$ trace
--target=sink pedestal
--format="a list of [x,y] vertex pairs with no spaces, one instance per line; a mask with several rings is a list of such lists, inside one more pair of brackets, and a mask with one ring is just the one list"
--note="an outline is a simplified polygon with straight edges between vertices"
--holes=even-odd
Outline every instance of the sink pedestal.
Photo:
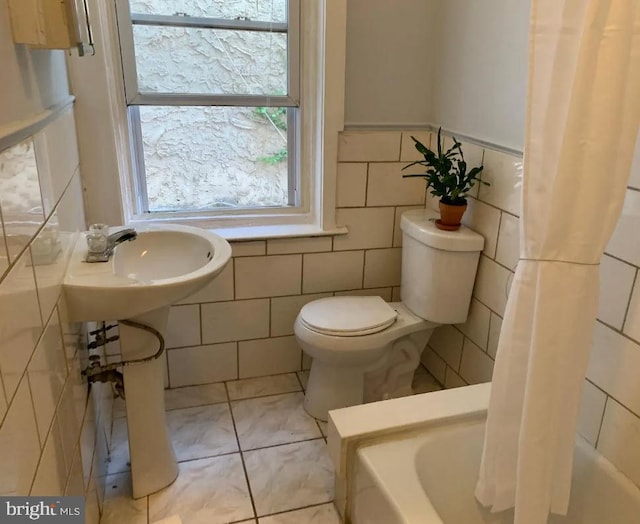
[[[178,466],[167,429],[164,396],[164,364],[166,356],[162,354],[159,358],[143,363],[127,365],[123,369],[132,481],[134,499],[149,495],[171,484],[178,476]],[[153,334],[121,323],[119,328],[121,349],[123,361],[148,357],[156,353],[159,347],[159,342]],[[165,336],[169,310],[168,306],[129,319],[154,328]]]

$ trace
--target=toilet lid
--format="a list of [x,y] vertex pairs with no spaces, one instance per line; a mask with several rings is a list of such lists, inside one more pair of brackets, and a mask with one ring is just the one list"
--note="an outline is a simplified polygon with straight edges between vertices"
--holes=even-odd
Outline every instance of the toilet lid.
[[330,297],[317,300],[307,304],[301,309],[300,316],[301,321],[309,328],[319,333],[338,336],[355,336],[376,333],[386,328],[395,322],[398,313],[379,296],[345,296],[343,297]]

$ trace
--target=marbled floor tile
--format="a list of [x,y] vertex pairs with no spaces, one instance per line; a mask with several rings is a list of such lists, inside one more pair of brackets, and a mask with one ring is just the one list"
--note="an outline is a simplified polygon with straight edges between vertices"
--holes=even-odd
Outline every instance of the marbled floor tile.
[[326,437],[327,435],[328,422],[317,420],[316,421],[320,429],[323,436]]
[[418,366],[417,370],[416,370],[412,384],[412,389],[414,394],[418,394],[441,390],[442,387],[428,371],[422,366]]
[[287,374],[253,378],[227,382],[227,386],[230,400],[236,400],[252,398],[270,395],[294,392],[301,390],[300,384],[294,372]]
[[298,392],[231,402],[232,409],[239,441],[242,450],[246,450],[316,438],[322,436],[314,419],[305,412],[303,406],[304,395]]
[[238,521],[254,518],[253,510],[241,460],[239,453],[192,461],[179,464],[180,470],[178,478],[172,485],[157,493],[149,496],[149,521],[154,522],[173,515],[179,515],[185,524],[219,524]]
[[306,390],[308,382],[310,371],[308,370],[304,370],[306,371],[301,371],[297,372],[297,374],[304,390]]
[[165,390],[165,406],[166,410],[170,410],[219,403],[228,401],[224,383],[211,384],[185,387]]
[[334,471],[323,439],[297,443],[251,451],[243,452],[248,476],[258,516],[306,507],[310,505],[326,503],[333,499]]
[[109,462],[107,470],[108,475],[130,471],[130,459],[128,443],[128,433],[126,419],[121,417],[113,420],[111,439],[111,446],[109,452]]
[[228,403],[172,410],[167,413],[167,422],[172,442],[178,461],[188,460],[213,456],[238,451],[237,443],[230,411]]
[[109,475],[106,479],[106,488],[102,516],[99,524],[147,524],[147,497],[136,500],[132,499],[131,477],[129,473],[121,473],[123,474]]
[[330,503],[299,510],[261,518],[259,520],[259,524],[342,524],[333,503]]

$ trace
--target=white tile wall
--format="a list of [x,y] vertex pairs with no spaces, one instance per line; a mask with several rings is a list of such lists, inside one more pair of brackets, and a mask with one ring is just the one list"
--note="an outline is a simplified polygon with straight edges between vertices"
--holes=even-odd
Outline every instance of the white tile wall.
[[339,142],[339,152],[338,157],[340,162],[364,162],[395,161],[399,160],[400,151],[401,133],[393,131],[345,131],[340,135]]
[[638,443],[640,436],[640,418],[612,399],[608,397],[597,449],[603,454],[621,471],[633,481],[636,485],[640,485],[640,447]]
[[601,390],[585,379],[583,393],[578,422],[578,433],[595,446],[598,438],[604,412],[607,395]]
[[502,316],[505,309],[511,280],[513,274],[507,269],[485,256],[481,256],[479,263],[474,292],[474,296],[493,311]]
[[484,169],[482,175],[482,179],[491,185],[483,185],[479,186],[479,199],[516,216],[520,216],[523,167],[521,158],[505,154],[494,150],[486,149],[484,155]]
[[169,380],[171,388],[197,384],[205,384],[236,379],[238,375],[238,369],[237,346],[236,342],[173,349],[168,351]]
[[307,303],[317,299],[332,296],[332,293],[322,293],[318,294],[297,295],[286,297],[281,297],[273,298],[271,302],[271,336],[277,337],[279,336],[292,335],[294,323],[301,308]]
[[235,269],[235,287],[237,299],[283,296],[301,293],[302,271],[302,255],[284,255],[260,257],[248,257],[240,258],[234,261]]
[[[69,248],[74,242],[78,231],[85,228],[73,110],[69,109],[57,117],[35,136],[38,173],[20,186],[31,193],[20,194],[24,202],[37,201],[35,209],[42,205],[43,212],[32,220],[32,225],[47,224],[37,237],[37,228],[21,228],[21,242],[11,242],[11,265],[5,274],[4,238],[0,246],[0,291],[0,365],[1,373],[0,412],[6,415],[0,425],[0,460],[2,467],[0,478],[0,495],[23,495],[34,494],[61,495],[65,492],[85,496],[85,488],[93,477],[93,497],[97,504],[101,488],[98,479],[106,470],[104,451],[94,454],[99,433],[105,449],[104,427],[108,424],[110,398],[94,399],[101,409],[93,410],[94,394],[87,402],[87,386],[82,384],[78,348],[81,325],[68,322],[61,293],[61,284]],[[84,465],[79,454],[83,417],[86,428],[83,449]],[[16,194],[3,194],[0,190],[0,201],[15,200]],[[83,468],[87,476],[86,486],[83,480]],[[5,227],[10,222],[5,215]]]
[[365,206],[367,183],[367,177],[368,163],[339,163],[337,173],[337,184],[336,201],[338,207],[361,207]]
[[227,301],[234,299],[234,265],[230,261],[220,274],[209,284],[199,291],[180,302],[180,304],[192,304],[212,302]]
[[301,366],[301,351],[294,336],[267,338],[267,339],[239,342],[239,356],[240,378],[246,378],[291,372],[299,370]]
[[334,250],[338,251],[347,250],[366,249],[391,247],[393,242],[394,221],[395,211],[393,207],[382,207],[380,208],[354,208],[338,209],[336,216],[337,224],[347,226],[349,233],[334,238]]
[[[617,329],[621,330],[629,304],[629,300],[631,291],[636,274],[636,268],[626,263],[606,255],[601,258],[600,273],[600,298],[598,312],[599,319]],[[632,304],[630,311],[634,308]]]
[[633,290],[631,301],[630,301],[624,325],[624,333],[640,343],[640,279],[636,270],[635,284]]
[[243,340],[263,338],[269,336],[270,313],[269,313],[270,303],[268,299],[258,299],[256,300],[245,300],[230,302],[224,302],[202,305],[202,325],[203,343],[207,344]]
[[425,204],[426,185],[424,179],[417,177],[403,178],[403,175],[423,172],[422,166],[410,167],[404,171],[405,163],[372,163],[369,167],[367,190],[367,206],[412,205]]
[[640,229],[640,191],[636,190],[628,189],[619,221],[606,249],[606,252],[631,264],[637,267],[640,266],[640,242],[630,240],[638,237],[637,233]]
[[267,255],[288,254],[323,252],[332,251],[332,238],[328,236],[323,237],[293,238],[271,239],[267,241]]
[[464,342],[464,344],[459,372],[460,377],[468,383],[473,384],[491,381],[493,370],[493,360],[482,349],[467,338]]
[[357,289],[362,287],[364,264],[364,251],[339,252],[304,255],[303,270],[303,293],[313,293]]
[[198,345],[201,341],[200,330],[200,309],[198,305],[183,305],[171,307],[170,312],[165,340],[167,348],[190,346]]
[[483,253],[491,258],[495,258],[498,233],[500,226],[501,210],[475,199],[468,199],[468,207],[463,217],[463,224],[481,234],[485,239],[484,249]]
[[368,288],[392,286],[399,286],[401,283],[401,260],[402,248],[391,248],[385,249],[368,250],[365,257],[364,278],[364,287]]
[[466,323],[457,326],[460,330],[464,334],[476,344],[485,350],[487,349],[490,327],[490,320],[491,310],[476,299],[472,299],[470,306],[469,313]]
[[413,137],[427,147],[431,147],[431,143],[433,139],[435,145],[436,135],[426,131],[415,130],[417,131],[405,132],[402,133],[402,140],[400,160],[404,162],[409,162],[413,161],[424,160],[424,158],[416,149],[414,140],[411,138]]

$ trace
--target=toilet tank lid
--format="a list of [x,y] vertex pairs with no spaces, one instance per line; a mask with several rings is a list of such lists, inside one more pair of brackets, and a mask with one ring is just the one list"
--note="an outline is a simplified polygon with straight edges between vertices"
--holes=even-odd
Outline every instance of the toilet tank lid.
[[446,231],[438,229],[435,224],[435,220],[439,218],[439,214],[435,211],[427,209],[421,209],[417,210],[411,210],[402,214],[401,223],[401,228],[403,232],[418,241],[433,248],[449,251],[465,251],[478,252],[483,250],[484,246],[484,237],[463,225],[457,231]]

